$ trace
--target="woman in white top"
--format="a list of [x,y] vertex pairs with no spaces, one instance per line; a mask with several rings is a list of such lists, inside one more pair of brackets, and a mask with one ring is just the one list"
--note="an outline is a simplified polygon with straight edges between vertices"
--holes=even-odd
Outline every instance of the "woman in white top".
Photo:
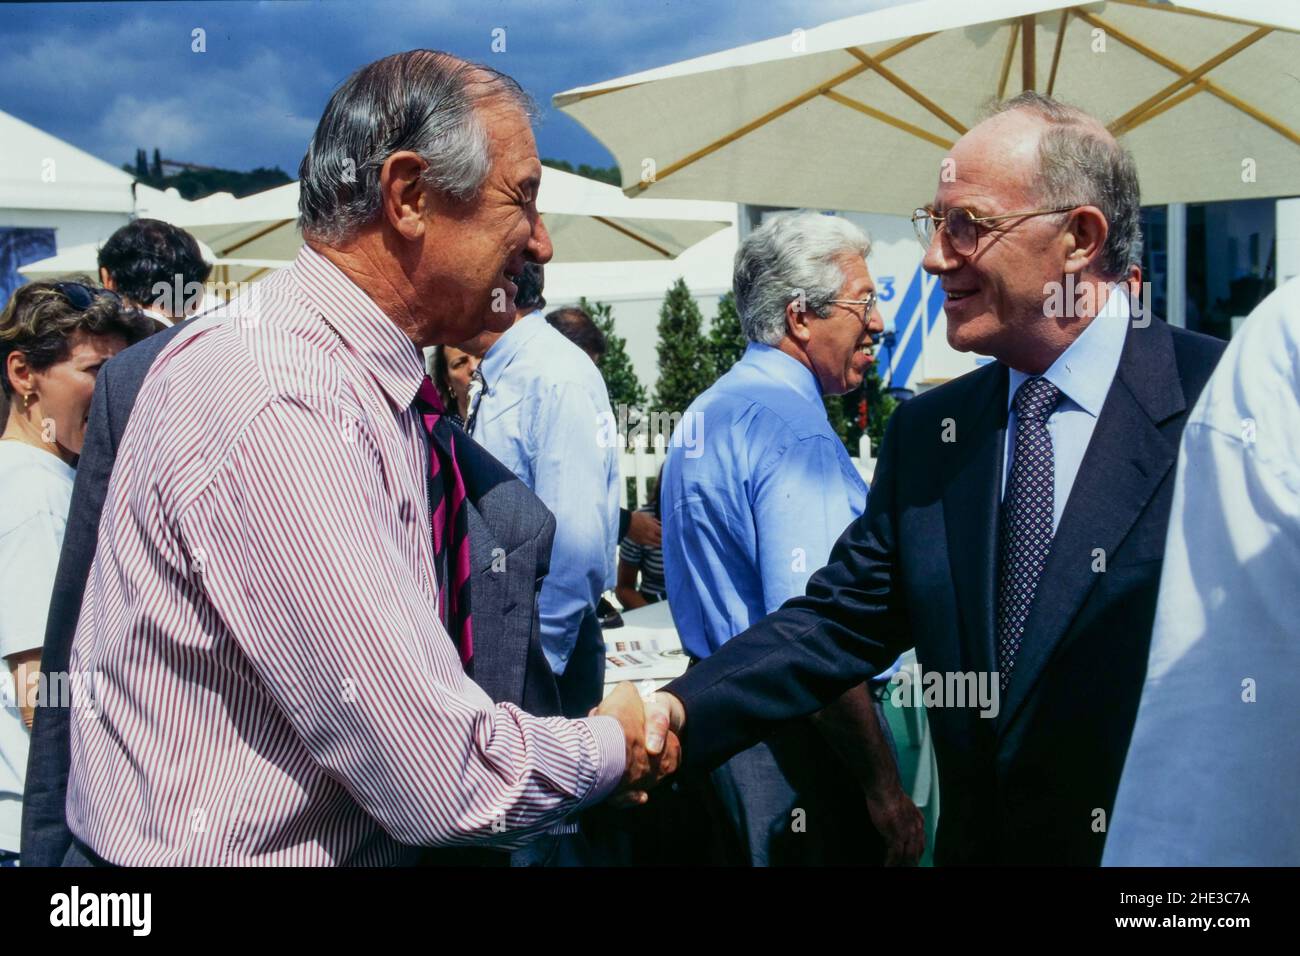
[[17,864],[23,785],[46,618],[71,496],[75,464],[83,442],[97,371],[112,355],[153,331],[153,324],[111,292],[77,282],[32,283],[16,289],[0,319],[0,414],[5,425],[0,440],[0,653],[5,665],[0,671],[0,857],[0,866]]

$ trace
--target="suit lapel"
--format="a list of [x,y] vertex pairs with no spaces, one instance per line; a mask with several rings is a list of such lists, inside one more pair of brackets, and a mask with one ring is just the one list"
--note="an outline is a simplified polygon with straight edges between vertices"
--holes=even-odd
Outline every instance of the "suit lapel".
[[470,580],[471,610],[474,627],[473,678],[495,702],[520,702],[523,696],[529,633],[511,625],[510,613],[514,608],[510,586],[511,578],[503,564],[507,551],[482,514],[483,499],[497,484],[481,465],[487,453],[471,439],[458,432],[456,438],[457,459],[466,488],[467,520],[472,571]]
[[1186,409],[1169,329],[1163,321],[1154,321],[1145,328],[1129,327],[1117,372],[1092,435],[1061,518],[1025,628],[1025,640],[1020,649],[998,724],[1000,734],[1008,730],[1103,571],[1093,571],[1100,553],[1108,562],[1138,519],[1176,459],[1178,448],[1164,437],[1156,426]]
[[955,418],[956,434],[951,447],[957,458],[943,496],[944,516],[950,561],[962,623],[961,638],[969,668],[985,673],[994,667],[994,617],[995,609],[997,520],[1006,424],[1006,394],[1008,375],[1005,367],[1000,364],[990,367],[968,398],[968,414]]

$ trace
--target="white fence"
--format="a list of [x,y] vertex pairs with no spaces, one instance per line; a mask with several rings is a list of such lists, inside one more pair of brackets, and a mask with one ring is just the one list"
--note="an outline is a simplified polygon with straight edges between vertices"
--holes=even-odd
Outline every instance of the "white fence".
[[[622,481],[620,485],[620,502],[622,507],[629,507],[628,484],[633,483],[635,490],[635,500],[638,507],[649,501],[649,492],[666,457],[666,441],[663,435],[657,433],[651,446],[645,434],[631,437],[632,447],[620,451],[619,464]],[[851,459],[864,480],[870,484],[877,460],[870,457],[869,440],[863,435],[859,456]]]

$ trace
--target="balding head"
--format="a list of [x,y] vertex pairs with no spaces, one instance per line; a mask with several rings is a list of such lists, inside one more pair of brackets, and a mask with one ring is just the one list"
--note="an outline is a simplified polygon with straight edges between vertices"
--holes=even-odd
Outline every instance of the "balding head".
[[1012,126],[1020,135],[1011,146],[1028,161],[1026,182],[1033,202],[1051,208],[1091,205],[1101,210],[1109,225],[1108,237],[1095,266],[1096,274],[1111,281],[1125,277],[1133,264],[1140,263],[1143,243],[1140,221],[1140,190],[1135,164],[1131,155],[1099,120],[1077,108],[1029,90],[1013,98],[996,104],[982,126],[988,125],[991,133],[1004,132]]

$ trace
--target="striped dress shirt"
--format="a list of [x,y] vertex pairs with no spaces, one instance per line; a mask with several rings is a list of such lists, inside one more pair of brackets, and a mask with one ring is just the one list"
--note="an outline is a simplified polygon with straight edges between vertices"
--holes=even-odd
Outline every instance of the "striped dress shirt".
[[67,810],[70,829],[108,862],[133,865],[378,864],[409,862],[415,846],[479,845],[513,849],[611,792],[624,770],[624,734],[613,718],[535,718],[508,703],[497,705],[466,676],[439,614],[427,499],[427,439],[412,403],[425,373],[417,348],[370,299],[324,257],[305,246],[295,263],[178,336],[159,356],[144,383],[118,453],[72,654],[72,672],[93,675],[93,700],[74,701]]

